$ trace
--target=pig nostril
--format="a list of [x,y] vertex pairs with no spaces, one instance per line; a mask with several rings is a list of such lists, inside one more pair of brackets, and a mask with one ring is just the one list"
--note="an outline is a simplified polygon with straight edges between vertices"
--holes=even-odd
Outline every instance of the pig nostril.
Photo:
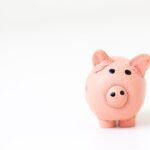
[[110,95],[113,97],[116,95],[115,92],[112,92]]
[[124,91],[120,91],[120,94],[123,95],[126,93]]

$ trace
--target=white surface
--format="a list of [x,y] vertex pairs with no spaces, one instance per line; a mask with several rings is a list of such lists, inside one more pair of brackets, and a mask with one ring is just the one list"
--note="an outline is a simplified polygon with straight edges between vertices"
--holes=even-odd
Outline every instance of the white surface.
[[53,1],[49,0],[27,0],[25,1],[13,0],[0,1],[0,150],[63,150],[107,150],[111,149],[118,150],[135,150],[149,150],[150,128],[150,70],[146,73],[147,85],[147,93],[144,105],[138,117],[138,122],[136,128],[126,129],[101,129],[96,118],[91,112],[86,103],[84,90],[86,77],[92,66],[91,57],[94,51],[99,48],[106,50],[111,55],[119,55],[131,58],[140,53],[150,53],[150,16],[149,1],[139,0],[125,0],[121,1],[117,0],[94,0],[90,1],[86,0],[78,0],[74,1],[64,0],[59,0]]

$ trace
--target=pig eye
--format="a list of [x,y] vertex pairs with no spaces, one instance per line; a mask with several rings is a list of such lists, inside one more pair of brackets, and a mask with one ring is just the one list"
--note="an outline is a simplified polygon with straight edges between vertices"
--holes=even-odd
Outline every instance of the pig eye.
[[125,74],[127,75],[131,75],[131,71],[129,70],[125,70]]
[[109,69],[109,71],[112,75],[113,74],[115,73],[115,69]]

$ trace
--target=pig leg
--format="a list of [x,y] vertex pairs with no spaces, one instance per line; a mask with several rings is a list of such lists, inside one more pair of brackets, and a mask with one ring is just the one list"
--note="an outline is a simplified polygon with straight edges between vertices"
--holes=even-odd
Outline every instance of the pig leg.
[[136,126],[135,125],[135,117],[131,118],[127,120],[120,120],[118,124],[119,127],[125,127],[123,128],[130,127]]
[[101,127],[106,128],[114,128],[116,126],[116,122],[115,121],[101,120],[100,119],[99,123]]

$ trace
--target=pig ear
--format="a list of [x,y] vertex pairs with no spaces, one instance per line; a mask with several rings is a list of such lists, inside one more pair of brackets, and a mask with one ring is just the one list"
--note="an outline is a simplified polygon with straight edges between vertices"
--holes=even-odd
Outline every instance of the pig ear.
[[146,71],[148,68],[150,64],[150,56],[146,54],[142,54],[140,55],[139,55],[132,59],[129,63],[131,66],[135,67],[137,71],[141,74],[142,78],[144,76]]
[[101,50],[96,51],[93,55],[93,60],[92,58],[93,62],[93,65],[96,65],[102,62],[103,61],[111,61],[111,58],[107,55],[105,51]]

